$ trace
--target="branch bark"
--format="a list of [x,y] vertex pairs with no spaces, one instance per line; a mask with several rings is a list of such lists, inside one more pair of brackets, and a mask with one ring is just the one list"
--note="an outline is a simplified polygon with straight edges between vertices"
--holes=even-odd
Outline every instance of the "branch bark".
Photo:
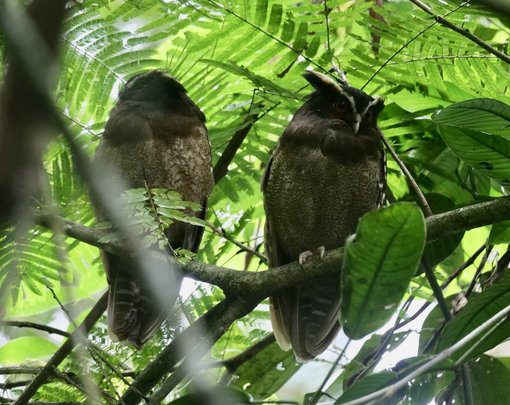
[[[221,287],[227,298],[190,326],[161,352],[157,359],[153,362],[138,376],[122,398],[121,403],[135,404],[168,372],[184,359],[184,352],[181,347],[192,348],[194,359],[202,357],[235,320],[250,312],[258,303],[278,290],[303,282],[318,276],[338,272],[342,262],[343,248],[327,251],[322,259],[315,258],[301,267],[297,262],[260,272],[243,272],[223,267],[196,261],[185,264],[179,264],[162,251],[151,251],[156,260],[173,261],[180,269],[184,276]],[[475,204],[433,216],[427,217],[428,241],[432,241],[446,235],[510,219],[510,197],[501,197],[483,203]],[[87,227],[58,217],[48,218],[49,214],[39,211],[35,215],[37,223],[44,226],[53,221],[58,221],[66,235],[113,253],[128,252],[121,242],[106,243],[101,241],[106,232],[96,228]],[[51,370],[62,361],[74,345],[70,339],[55,355],[45,368],[46,372],[41,372],[22,395],[21,400],[30,398],[40,385],[44,383],[51,374]],[[178,375],[168,380],[158,395],[162,396],[182,378]],[[102,313],[106,307],[106,300],[103,296],[104,301],[95,321]],[[21,405],[27,402],[16,402]]]
[[47,332],[50,334],[55,334],[60,335],[65,337],[69,337],[71,333],[49,326],[31,322],[21,321],[0,321],[0,326],[7,326],[23,328],[31,328]]
[[[227,296],[236,296],[248,293],[261,299],[271,295],[279,289],[294,285],[318,276],[337,272],[342,263],[343,249],[339,248],[327,252],[321,260],[312,260],[303,267],[296,262],[279,267],[260,272],[243,272],[215,265],[195,261],[185,264],[180,264],[161,251],[151,251],[156,258],[166,263],[171,262],[179,267],[185,277],[215,285],[221,288]],[[510,196],[506,196],[460,208],[444,213],[430,216],[426,219],[429,242],[447,235],[510,219]],[[104,243],[101,238],[107,233],[100,229],[88,227],[62,218],[54,218],[59,224],[67,236],[116,254],[129,253],[125,247],[119,242],[112,242]],[[48,226],[49,220],[49,214],[39,211],[35,215],[37,223],[43,226]]]

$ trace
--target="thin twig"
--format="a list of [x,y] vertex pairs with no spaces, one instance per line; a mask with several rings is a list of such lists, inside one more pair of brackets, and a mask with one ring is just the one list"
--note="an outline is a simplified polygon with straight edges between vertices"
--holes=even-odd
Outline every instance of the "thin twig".
[[391,397],[402,388],[406,387],[409,382],[432,369],[435,366],[444,360],[449,358],[455,353],[490,328],[504,319],[510,312],[510,304],[476,328],[449,348],[444,350],[406,376],[390,386],[378,390],[355,400],[344,403],[344,405],[362,405],[381,398],[389,398]]
[[[412,0],[410,1],[428,14],[433,17],[436,22],[452,30],[465,37],[490,53],[494,55],[506,63],[510,65],[510,56],[509,56],[493,47],[483,40],[469,31],[465,29],[459,27],[450,22],[443,17],[440,16],[433,13],[430,7],[425,4],[420,0]],[[464,2],[463,5],[470,3],[468,2]]]
[[487,245],[485,253],[477,268],[470,284],[466,290],[465,294],[466,298],[469,298],[475,287],[479,276],[483,270],[492,251],[493,247],[493,245]]
[[0,326],[7,326],[23,328],[30,328],[39,330],[47,332],[51,334],[55,334],[66,337],[70,337],[70,333],[53,327],[32,322],[20,321],[0,321]]
[[452,319],[452,315],[449,310],[448,305],[444,297],[440,286],[433,272],[432,268],[428,263],[425,257],[422,257],[421,263],[425,271],[426,276],[429,283],[432,289],[433,294],[437,301],[442,313],[445,320],[448,321]]
[[241,249],[241,250],[257,257],[264,263],[267,263],[267,259],[266,256],[256,250],[249,247],[233,238],[221,227],[217,227],[213,224],[209,222],[206,222],[207,227],[214,233],[219,236],[232,243]]
[[[362,91],[387,65],[407,47],[414,41],[421,36],[439,22],[435,21],[423,29],[414,36],[408,40],[396,51],[379,67],[365,83],[361,88]],[[446,14],[446,17],[459,9],[465,5],[463,4]]]

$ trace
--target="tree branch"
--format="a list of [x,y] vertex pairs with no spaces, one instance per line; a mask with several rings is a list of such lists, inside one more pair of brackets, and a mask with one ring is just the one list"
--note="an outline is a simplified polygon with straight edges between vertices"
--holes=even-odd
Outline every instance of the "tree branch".
[[[342,263],[343,249],[339,248],[327,252],[322,259],[314,258],[303,267],[296,262],[261,272],[244,272],[196,261],[185,264],[178,264],[163,251],[151,250],[156,260],[172,261],[179,266],[184,276],[200,281],[216,285],[223,290],[227,298],[194,323],[165,348],[155,361],[150,364],[135,380],[122,399],[127,404],[134,404],[157,383],[162,375],[174,368],[184,357],[179,351],[181,346],[192,347],[195,356],[202,357],[234,321],[249,312],[263,299],[279,290],[305,281],[318,276],[338,272]],[[510,197],[502,197],[485,202],[457,209],[441,214],[431,216],[426,219],[429,241],[434,240],[446,235],[505,220],[510,218]],[[61,226],[66,235],[101,248],[111,253],[121,253],[127,250],[120,242],[108,243],[101,242],[101,238],[105,235],[105,231],[80,225],[64,219],[56,217],[51,219],[61,221]],[[41,377],[37,377],[19,399],[29,398],[48,377],[51,371]],[[47,213],[39,211],[35,214],[37,222],[43,226],[49,222]],[[51,368],[54,364],[58,365],[68,352],[62,358],[61,349],[54,355],[59,361],[51,360],[45,369]],[[179,375],[167,381],[166,390],[180,380]],[[103,297],[104,303],[100,313],[104,311],[107,299]],[[205,336],[196,332],[202,329],[206,331]],[[69,345],[70,340],[64,345]]]
[[[179,335],[161,352],[159,356],[144,369],[124,394],[119,403],[127,405],[137,404],[142,398],[140,394],[145,394],[160,381],[161,376],[173,369],[185,356],[192,356],[194,361],[201,358],[224,333],[234,321],[252,311],[258,303],[259,299],[241,295],[232,299],[225,299],[206,313]],[[176,377],[169,379],[154,397],[164,399],[169,390],[185,376],[181,371]],[[152,402],[156,401],[153,396]]]
[[426,219],[428,234],[428,241],[436,240],[444,236],[503,221],[510,218],[510,195],[504,197],[496,198],[486,202],[471,205],[443,213],[431,216]]
[[61,330],[53,327],[36,323],[31,322],[19,321],[0,321],[0,326],[9,326],[23,328],[31,328],[47,332],[51,334],[55,334],[66,337],[70,337],[70,333]]
[[[236,296],[249,293],[262,299],[282,288],[297,284],[318,276],[337,272],[342,263],[343,249],[339,248],[327,252],[322,260],[312,260],[303,267],[296,262],[279,267],[260,272],[243,272],[215,265],[195,261],[185,264],[180,264],[161,251],[151,250],[156,260],[160,260],[167,264],[169,260],[180,268],[183,275],[189,278],[215,285],[221,288],[227,296]],[[460,208],[444,213],[430,216],[426,219],[429,242],[447,235],[502,221],[510,218],[510,197],[506,196]],[[100,229],[88,227],[62,218],[55,218],[67,236],[116,254],[128,253],[126,248],[119,242],[103,242],[101,238],[108,233]],[[38,225],[47,226],[49,219],[48,214],[39,210],[35,215]]]
[[428,14],[432,16],[436,22],[456,32],[465,37],[479,46],[508,64],[510,64],[510,56],[509,56],[493,47],[483,40],[469,31],[465,29],[458,27],[444,18],[440,16],[433,13],[430,7],[425,4],[420,0],[412,0],[410,1]]
[[77,330],[75,330],[62,346],[57,351],[36,376],[30,384],[22,393],[15,403],[17,405],[23,405],[28,404],[28,402],[41,386],[47,382],[55,373],[56,369],[60,364],[71,352],[77,343],[81,341],[82,335],[89,332],[90,330],[106,309],[108,293],[105,293],[98,301],[91,310]]

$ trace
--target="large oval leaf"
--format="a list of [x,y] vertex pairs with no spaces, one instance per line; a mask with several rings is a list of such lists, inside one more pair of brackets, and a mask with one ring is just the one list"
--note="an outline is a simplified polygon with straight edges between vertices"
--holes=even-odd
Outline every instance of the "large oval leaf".
[[52,355],[58,347],[56,344],[40,337],[32,336],[25,336],[10,341],[1,347],[0,348],[0,364],[6,365],[13,364],[18,364],[29,359],[37,359],[46,357]]
[[401,203],[367,214],[361,219],[355,238],[348,241],[345,248],[342,289],[342,318],[345,332],[350,338],[359,339],[384,325],[396,309],[418,267],[425,243],[426,228],[423,214],[415,203]]
[[[463,238],[465,232],[460,232],[455,234],[443,236],[438,239],[427,244],[424,251],[423,256],[426,260],[426,262],[430,267],[434,267],[451,255],[459,245]],[[455,204],[453,200],[443,195],[434,193],[426,194],[426,198],[433,213],[436,214],[447,212],[455,208]],[[420,271],[424,271],[423,267]]]
[[474,99],[452,105],[432,115],[432,119],[438,124],[441,135],[444,141],[459,158],[482,173],[506,186],[510,185],[510,140],[505,137],[510,137],[510,106],[493,99]]
[[439,125],[448,125],[496,135],[510,136],[510,106],[498,100],[485,98],[464,101],[454,104],[434,114],[432,118]]
[[[447,348],[462,338],[510,304],[510,277],[507,277],[497,284],[487,289],[470,299],[467,304],[454,319],[447,323],[437,343],[436,350],[438,352]],[[484,340],[476,339],[469,344],[472,345],[477,345],[468,358],[472,358],[494,347],[498,344],[510,337],[510,320],[505,320],[488,335]],[[464,354],[469,348],[467,345],[462,352],[452,355],[456,358]]]

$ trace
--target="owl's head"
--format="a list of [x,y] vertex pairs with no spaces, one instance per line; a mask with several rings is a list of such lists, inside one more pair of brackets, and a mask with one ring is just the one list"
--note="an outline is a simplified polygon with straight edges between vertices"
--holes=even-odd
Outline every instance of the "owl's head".
[[117,105],[123,105],[125,101],[130,104],[137,104],[164,109],[164,111],[169,111],[183,115],[195,117],[205,122],[205,116],[195,103],[188,97],[186,90],[179,81],[161,70],[154,70],[139,74],[129,79],[120,93]]
[[124,87],[119,94],[119,100],[154,101],[165,100],[169,97],[176,96],[180,96],[187,93],[185,89],[176,79],[164,72],[159,70],[154,70],[136,75],[128,80]]
[[317,114],[326,118],[334,118],[342,120],[352,128],[354,133],[363,132],[363,130],[375,127],[377,123],[377,117],[384,107],[384,103],[382,99],[378,97],[374,98],[370,96],[362,91],[344,84],[338,83],[330,77],[320,73],[311,70],[303,75],[309,83],[315,88],[316,92],[312,94],[309,105]]

